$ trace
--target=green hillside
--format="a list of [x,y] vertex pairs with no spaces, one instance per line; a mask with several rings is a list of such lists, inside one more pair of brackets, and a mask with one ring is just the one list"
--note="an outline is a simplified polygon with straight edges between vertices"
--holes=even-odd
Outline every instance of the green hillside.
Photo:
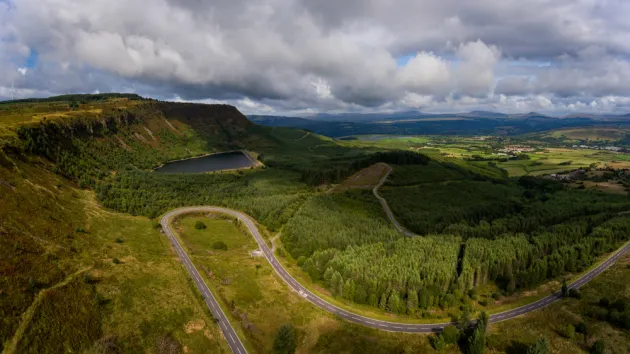
[[[244,211],[258,221],[266,238],[276,237],[277,253],[293,275],[332,302],[378,318],[411,322],[448,320],[466,311],[496,311],[533,299],[540,288],[582,272],[630,238],[630,200],[625,196],[565,188],[561,183],[529,177],[510,179],[504,171],[488,163],[479,164],[434,153],[422,154],[395,146],[368,145],[337,141],[299,129],[256,126],[232,106],[158,102],[131,95],[73,95],[40,100],[25,100],[0,104],[0,346],[9,353],[84,352],[162,352],[167,347],[179,352],[229,351],[220,330],[156,222],[167,210],[186,205],[218,205]],[[153,173],[154,168],[169,161],[231,150],[248,150],[262,162],[262,167],[198,174]],[[421,236],[408,238],[394,228],[370,190],[373,184],[333,188],[357,172],[382,161],[394,169],[380,191],[400,223]],[[326,334],[310,333],[300,350],[353,351],[339,343],[353,335],[344,326],[333,346]],[[271,341],[244,330],[245,337],[270,349]],[[428,338],[409,340],[423,350],[428,347]],[[314,325],[295,321],[298,331],[311,331]],[[264,326],[264,318],[252,313],[253,326]],[[205,254],[196,261],[210,264],[215,261]],[[399,337],[386,337],[390,350]],[[228,289],[231,298],[248,299],[237,295]],[[340,319],[326,319],[339,327]],[[300,318],[294,308],[289,318]]]
[[[150,350],[159,342],[182,343],[190,348],[209,346],[202,335],[190,337],[183,329],[187,322],[201,319],[220,337],[183,269],[169,270],[174,263],[167,240],[156,231],[150,219],[173,207],[194,204],[226,205],[246,211],[273,230],[281,227],[313,192],[316,185],[334,182],[380,159],[392,159],[394,155],[379,155],[376,151],[343,147],[327,139],[297,129],[256,127],[233,107],[162,102],[122,96],[73,96],[3,103],[0,107],[0,233],[1,246],[0,310],[2,314],[0,345],[11,352],[44,352],[79,351],[101,345],[119,347],[128,352],[141,347]],[[186,176],[150,173],[150,169],[171,160],[236,149],[253,149],[268,167],[258,170]],[[101,206],[144,217],[136,217],[110,212]],[[220,339],[215,348],[226,347]],[[170,301],[169,297],[179,298],[179,304]],[[150,284],[161,287],[158,292]]]

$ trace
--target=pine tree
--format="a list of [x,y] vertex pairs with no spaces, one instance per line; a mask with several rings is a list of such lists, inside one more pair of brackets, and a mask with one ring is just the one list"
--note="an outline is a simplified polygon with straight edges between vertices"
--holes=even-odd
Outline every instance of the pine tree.
[[467,350],[468,354],[483,354],[485,350],[485,331],[481,328],[476,328],[472,335],[469,339],[468,346]]
[[482,311],[478,319],[478,327],[482,328],[485,331],[487,331],[488,326],[490,322],[489,315],[484,311]]
[[386,310],[387,306],[387,292],[384,292],[381,296],[379,304],[379,308],[382,310]]
[[442,333],[442,336],[447,344],[455,344],[458,342],[460,333],[457,327],[450,325],[445,327]]
[[397,291],[392,291],[387,303],[387,310],[390,312],[395,313],[399,313],[400,311],[400,299],[398,295]]
[[274,352],[278,354],[294,354],[297,347],[296,331],[292,324],[283,324],[279,329],[276,335],[273,346]]
[[471,320],[470,316],[471,316],[470,312],[470,308],[467,306],[465,307],[464,307],[461,315],[457,322],[457,326],[460,331],[466,331],[470,326]]
[[407,306],[406,306],[408,315],[409,314],[410,315],[416,314],[415,313],[418,308],[418,296],[416,291],[413,288],[408,290]]
[[335,271],[331,279],[330,286],[331,289],[333,293],[333,295],[340,295],[339,288],[343,286],[343,280],[341,274],[337,271]]
[[354,300],[355,292],[355,287],[354,283],[352,279],[348,279],[345,283],[343,289],[343,296],[344,298],[352,301]]
[[323,277],[327,285],[330,286],[331,282],[330,284],[334,271],[331,267],[328,267],[325,272]]

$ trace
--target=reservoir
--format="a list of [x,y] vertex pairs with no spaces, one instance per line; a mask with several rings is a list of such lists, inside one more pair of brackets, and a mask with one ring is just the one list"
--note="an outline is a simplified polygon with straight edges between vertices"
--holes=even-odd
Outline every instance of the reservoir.
[[236,151],[224,153],[214,154],[206,156],[167,163],[153,171],[160,173],[200,173],[224,170],[243,168],[254,166],[255,163],[241,151]]

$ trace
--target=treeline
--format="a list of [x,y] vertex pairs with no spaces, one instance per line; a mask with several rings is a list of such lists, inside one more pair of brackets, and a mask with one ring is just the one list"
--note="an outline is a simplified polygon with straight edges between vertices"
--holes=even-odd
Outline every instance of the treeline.
[[367,153],[361,153],[354,149],[349,149],[338,147],[338,153],[342,152],[344,155],[321,159],[311,159],[303,160],[298,163],[295,162],[295,157],[287,159],[280,159],[274,155],[263,155],[259,158],[268,166],[292,170],[300,173],[302,181],[310,185],[318,185],[338,182],[358,171],[379,162],[401,165],[427,165],[431,159],[425,155],[420,154],[409,151],[394,151]]
[[582,229],[568,225],[562,229],[557,227],[552,231],[530,236],[519,235],[493,240],[475,238],[467,241],[459,283],[462,288],[469,288],[481,285],[490,281],[494,282],[509,293],[537,285],[548,279],[555,278],[567,272],[581,271],[587,268],[595,258],[613,250],[630,237],[630,216],[616,216],[596,227],[591,232],[583,233],[589,229]]
[[[508,295],[519,289],[526,289],[569,272],[582,271],[592,264],[595,258],[613,250],[630,237],[630,216],[619,215],[597,226],[589,234],[577,233],[572,237],[561,232],[537,234],[530,237],[523,234],[503,237],[495,240],[472,238],[462,244],[460,238],[449,235],[430,235],[420,238],[405,238],[342,248],[330,248],[317,251],[308,257],[300,256],[297,263],[316,281],[320,281],[336,296],[362,304],[367,304],[390,312],[415,314],[417,310],[433,307],[448,308],[462,303],[475,296],[477,287],[492,282]],[[460,253],[464,257],[458,262]]]
[[310,189],[298,180],[299,176],[294,173],[269,169],[240,173],[182,174],[166,174],[136,171],[124,171],[103,180],[96,187],[97,198],[105,207],[135,215],[143,215],[153,218],[173,208],[189,205],[218,205],[243,210],[271,230],[276,230],[286,223],[304,201]]
[[303,262],[302,268],[315,280],[322,280],[334,295],[361,304],[368,304],[395,313],[413,313],[420,308],[427,308],[435,304],[447,307],[454,305],[456,298],[447,292],[457,277],[457,264],[460,245],[460,238],[441,235],[437,237],[415,238],[405,238],[390,242],[381,242],[357,246],[349,246],[344,250],[330,249],[316,252]]
[[105,93],[101,94],[73,94],[53,96],[45,98],[33,98],[4,101],[0,101],[0,104],[27,103],[44,103],[48,102],[71,101],[85,102],[104,101],[110,99],[118,99],[123,98],[131,100],[143,100],[144,98],[136,94],[118,93]]

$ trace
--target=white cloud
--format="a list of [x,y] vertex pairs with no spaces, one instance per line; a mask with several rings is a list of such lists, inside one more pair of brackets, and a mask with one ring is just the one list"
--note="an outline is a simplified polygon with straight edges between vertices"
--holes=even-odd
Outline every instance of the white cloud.
[[416,93],[427,94],[443,94],[447,92],[451,89],[451,68],[447,61],[431,52],[419,52],[415,57],[411,58],[405,66],[398,70],[398,79],[404,88],[409,91]]
[[[254,2],[239,0],[196,1],[190,0],[96,0],[80,2],[72,0],[10,0],[0,2],[0,85],[9,87],[11,82],[36,94],[127,90],[135,84],[139,93],[160,97],[178,96],[186,100],[209,100],[229,102],[251,110],[290,112],[356,110],[376,110],[415,107],[438,110],[462,110],[474,108],[568,110],[585,105],[585,109],[626,109],[619,99],[630,95],[630,26],[625,15],[630,11],[630,2],[610,0],[604,6],[591,0],[530,0],[527,5],[515,0],[480,0],[475,2],[414,0],[350,0],[346,1],[264,0]],[[33,49],[39,53],[37,67],[26,70],[24,62]],[[405,66],[398,67],[396,58],[415,53]],[[515,61],[522,63],[549,63],[545,65],[509,65]],[[603,97],[615,97],[616,101],[604,104]]]

